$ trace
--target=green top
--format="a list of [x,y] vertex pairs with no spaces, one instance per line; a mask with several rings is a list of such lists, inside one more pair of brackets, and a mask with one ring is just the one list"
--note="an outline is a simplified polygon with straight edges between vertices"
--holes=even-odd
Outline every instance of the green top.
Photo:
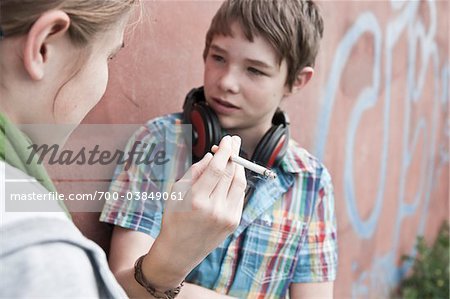
[[[28,136],[27,136],[8,120],[7,117],[0,113],[0,160],[22,171],[35,179],[50,192],[57,192],[57,191],[46,170],[42,164],[37,163],[38,158],[34,156],[31,162],[26,161],[30,158],[29,152],[31,148],[29,147],[32,143]],[[70,219],[70,214],[63,202],[59,201],[61,207]]]

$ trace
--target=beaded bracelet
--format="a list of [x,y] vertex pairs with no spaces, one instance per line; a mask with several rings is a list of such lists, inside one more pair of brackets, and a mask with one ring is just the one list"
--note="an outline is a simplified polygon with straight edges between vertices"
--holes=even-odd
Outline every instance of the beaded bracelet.
[[143,260],[146,255],[142,256],[136,260],[134,267],[135,271],[134,276],[136,281],[142,286],[154,297],[158,299],[174,299],[180,292],[183,285],[184,281],[178,286],[176,288],[168,290],[164,292],[157,290],[147,281],[142,272],[142,264]]

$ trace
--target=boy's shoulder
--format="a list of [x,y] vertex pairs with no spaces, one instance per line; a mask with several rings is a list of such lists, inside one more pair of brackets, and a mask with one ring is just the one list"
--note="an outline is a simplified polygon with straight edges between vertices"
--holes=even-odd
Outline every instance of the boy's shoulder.
[[148,120],[144,126],[147,130],[152,131],[165,128],[169,126],[175,125],[179,125],[183,123],[182,113],[171,113]]
[[320,176],[324,171],[327,172],[327,170],[323,163],[316,157],[310,153],[304,148],[299,145],[295,140],[291,139],[288,146],[285,157],[283,158],[281,167],[286,171],[298,175],[305,174],[315,176]]
[[164,137],[168,135],[171,131],[177,130],[176,126],[183,123],[182,113],[171,113],[148,120],[145,124],[139,127],[134,133],[132,137],[133,140],[144,140],[148,138],[153,138]]

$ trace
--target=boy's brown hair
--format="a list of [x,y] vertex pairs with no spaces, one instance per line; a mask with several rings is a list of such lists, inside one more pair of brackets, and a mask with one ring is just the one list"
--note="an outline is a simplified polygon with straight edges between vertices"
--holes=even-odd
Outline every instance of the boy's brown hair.
[[319,48],[319,44],[323,34],[323,19],[317,6],[313,1],[307,0],[226,0],[215,14],[206,36],[203,58],[206,59],[213,37],[218,35],[232,36],[231,26],[234,22],[238,22],[247,39],[252,43],[254,36],[260,36],[267,40],[276,52],[280,63],[286,58],[288,70],[286,83],[291,89],[295,81],[298,72],[307,66],[313,67]]

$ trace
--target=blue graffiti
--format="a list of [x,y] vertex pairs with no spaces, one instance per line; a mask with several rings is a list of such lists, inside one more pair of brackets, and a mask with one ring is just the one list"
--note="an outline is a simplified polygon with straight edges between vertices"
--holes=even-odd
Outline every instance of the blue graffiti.
[[[346,143],[343,177],[343,186],[346,211],[354,232],[362,239],[369,239],[373,237],[379,225],[382,207],[384,203],[386,182],[388,175],[388,158],[392,103],[402,101],[403,122],[395,125],[402,125],[401,159],[389,163],[398,163],[400,171],[398,195],[396,197],[398,208],[391,236],[387,236],[392,244],[388,253],[373,258],[371,268],[361,272],[352,285],[352,298],[366,297],[372,290],[377,291],[380,296],[387,297],[389,288],[396,284],[411,266],[408,262],[398,267],[396,258],[400,240],[402,224],[407,217],[416,216],[420,220],[416,235],[424,233],[432,191],[442,172],[449,163],[448,145],[450,126],[448,119],[449,85],[450,72],[448,56],[440,57],[436,39],[438,15],[435,1],[427,1],[429,24],[425,25],[420,17],[421,10],[419,1],[401,1],[391,0],[390,7],[395,12],[383,31],[375,15],[371,12],[364,12],[359,15],[338,44],[323,93],[322,106],[316,129],[315,152],[319,159],[324,159],[332,115],[340,82],[343,78],[343,71],[350,62],[350,54],[363,35],[370,34],[373,38],[373,54],[372,81],[369,86],[362,89],[351,111],[346,132]],[[380,167],[378,173],[370,175],[377,187],[374,203],[370,215],[362,217],[358,210],[358,202],[363,201],[355,193],[354,163],[358,158],[356,135],[366,112],[370,111],[379,101],[383,101],[382,134],[381,152],[378,157]],[[403,98],[392,98],[394,49],[406,36],[407,50],[406,87]],[[408,178],[414,158],[418,158],[421,169],[419,183],[413,197],[406,195]],[[431,106],[431,118],[421,115],[412,114],[416,105],[425,101]],[[434,77],[433,94],[424,94],[424,88],[429,80],[430,72]],[[446,120],[444,136],[439,136],[439,125]],[[353,260],[352,269],[358,269],[357,262]],[[415,254],[415,248],[410,248],[410,254]],[[440,163],[434,163],[437,155]]]

